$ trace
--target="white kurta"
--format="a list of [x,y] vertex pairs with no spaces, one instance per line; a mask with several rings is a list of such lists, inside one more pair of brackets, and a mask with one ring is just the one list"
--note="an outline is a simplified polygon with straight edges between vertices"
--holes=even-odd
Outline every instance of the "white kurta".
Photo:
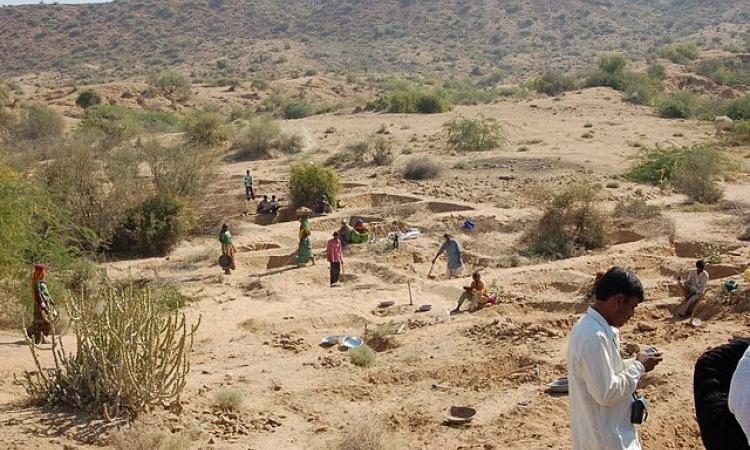
[[742,428],[750,445],[750,346],[744,354],[742,359],[740,360],[731,380],[729,395],[728,400],[729,408]]
[[573,449],[578,450],[640,450],[641,446],[636,429],[630,422],[631,405],[638,381],[645,373],[645,369],[641,363],[633,359],[623,360],[620,354],[619,330],[610,326],[602,316],[590,307],[574,327],[569,337],[567,357],[571,424],[571,429],[573,436]]

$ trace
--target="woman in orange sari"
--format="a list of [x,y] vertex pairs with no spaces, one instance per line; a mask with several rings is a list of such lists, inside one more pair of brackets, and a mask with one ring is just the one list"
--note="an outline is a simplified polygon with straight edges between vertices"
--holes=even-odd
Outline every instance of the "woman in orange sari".
[[54,302],[49,291],[45,279],[45,275],[48,268],[45,264],[35,264],[32,276],[31,283],[33,303],[33,321],[31,326],[27,328],[26,334],[33,339],[34,343],[46,343],[46,337],[50,335],[51,325],[57,315],[54,306]]

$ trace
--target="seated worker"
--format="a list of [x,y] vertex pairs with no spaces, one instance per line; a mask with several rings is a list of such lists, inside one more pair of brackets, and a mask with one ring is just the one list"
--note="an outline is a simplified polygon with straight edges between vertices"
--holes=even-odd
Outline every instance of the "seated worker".
[[704,294],[709,280],[709,276],[706,270],[704,261],[698,260],[696,263],[696,268],[689,270],[686,281],[683,283],[681,276],[678,276],[678,284],[684,295],[684,301],[678,307],[676,311],[678,317],[686,317],[692,314],[698,302]]
[[272,195],[270,203],[270,210],[272,214],[276,214],[280,208],[280,205],[276,197],[276,195]]
[[343,246],[349,245],[351,239],[352,229],[348,224],[347,220],[342,220],[341,226],[339,230],[339,238]]
[[264,195],[262,200],[258,203],[257,208],[257,214],[272,214],[272,205],[270,201],[269,203],[268,196]]
[[368,229],[366,224],[361,220],[357,220],[355,223],[354,228],[351,232],[349,240],[351,244],[357,244],[368,243],[370,240],[370,233]]
[[477,306],[486,304],[490,300],[487,289],[484,283],[481,279],[481,275],[478,271],[473,274],[473,281],[470,286],[464,286],[464,292],[459,299],[456,307],[451,313],[459,313],[461,307],[466,300],[469,300],[471,304],[469,310],[474,310]]
[[333,209],[330,204],[328,198],[326,194],[322,194],[321,199],[317,205],[316,204],[315,212],[319,214],[325,214],[330,213],[334,210]]

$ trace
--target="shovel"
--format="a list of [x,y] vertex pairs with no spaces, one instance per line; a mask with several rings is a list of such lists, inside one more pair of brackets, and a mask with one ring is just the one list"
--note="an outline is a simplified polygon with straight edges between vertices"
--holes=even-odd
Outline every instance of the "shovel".
[[436,261],[433,260],[431,267],[428,273],[428,278],[433,279],[435,278],[435,276],[431,274],[434,268],[435,264]]

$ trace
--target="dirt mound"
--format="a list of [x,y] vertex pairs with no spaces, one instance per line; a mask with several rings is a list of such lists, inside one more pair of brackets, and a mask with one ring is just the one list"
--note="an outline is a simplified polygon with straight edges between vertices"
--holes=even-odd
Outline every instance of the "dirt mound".
[[557,319],[532,322],[516,322],[508,318],[504,320],[496,319],[488,323],[475,325],[465,330],[463,334],[486,345],[495,345],[509,342],[515,344],[542,342],[548,339],[560,339],[565,337],[578,317],[571,317],[566,319]]
[[340,201],[342,207],[347,208],[377,208],[412,203],[419,202],[420,198],[399,195],[395,195],[380,193],[370,193],[360,195],[342,198]]
[[436,213],[444,213],[462,211],[474,210],[474,208],[469,206],[453,203],[431,201],[425,203],[425,207],[429,212]]
[[279,244],[271,242],[258,242],[256,243],[252,243],[239,246],[238,249],[240,251],[247,251],[249,252],[266,250],[271,249],[277,249],[282,247]]

